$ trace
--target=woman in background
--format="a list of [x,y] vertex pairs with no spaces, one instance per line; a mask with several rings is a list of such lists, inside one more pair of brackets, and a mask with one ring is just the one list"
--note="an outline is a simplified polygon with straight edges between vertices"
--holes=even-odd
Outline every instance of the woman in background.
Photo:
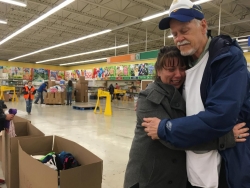
[[69,79],[68,84],[66,88],[67,96],[67,104],[65,105],[71,105],[72,103],[72,93],[74,89],[73,83],[71,79],[70,81]]

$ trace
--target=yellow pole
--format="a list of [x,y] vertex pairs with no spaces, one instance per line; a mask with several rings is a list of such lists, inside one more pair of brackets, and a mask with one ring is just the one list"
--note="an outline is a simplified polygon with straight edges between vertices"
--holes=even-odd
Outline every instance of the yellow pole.
[[111,102],[111,97],[110,93],[107,93],[106,99],[106,103],[104,115],[111,116],[112,115]]

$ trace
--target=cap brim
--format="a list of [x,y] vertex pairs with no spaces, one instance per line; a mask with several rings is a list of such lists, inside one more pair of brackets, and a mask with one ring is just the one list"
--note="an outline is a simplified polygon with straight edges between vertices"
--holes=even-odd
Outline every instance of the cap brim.
[[171,19],[175,19],[181,22],[188,22],[194,19],[194,17],[187,16],[181,15],[171,15],[171,16],[164,18],[160,21],[159,25],[159,29],[162,30],[169,29],[170,27],[170,23]]

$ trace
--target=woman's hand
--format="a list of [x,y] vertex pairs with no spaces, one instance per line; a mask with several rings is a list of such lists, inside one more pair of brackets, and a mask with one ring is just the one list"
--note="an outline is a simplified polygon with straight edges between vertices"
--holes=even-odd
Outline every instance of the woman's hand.
[[245,127],[245,128],[243,127],[247,124],[243,122],[243,123],[236,124],[233,129],[235,140],[237,142],[244,142],[246,141],[246,137],[250,136],[249,135],[248,130],[249,132],[249,128]]

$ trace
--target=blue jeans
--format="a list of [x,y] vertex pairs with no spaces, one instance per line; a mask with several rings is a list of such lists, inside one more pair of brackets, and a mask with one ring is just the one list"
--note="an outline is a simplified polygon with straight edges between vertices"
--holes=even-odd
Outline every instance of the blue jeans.
[[34,100],[29,99],[25,99],[26,101],[26,109],[27,113],[31,113],[32,105],[32,101]]
[[39,103],[38,102],[41,97],[41,104],[43,104],[43,92],[38,92],[38,95],[35,101],[35,103]]
[[67,92],[67,104],[71,104],[72,102],[72,92]]

